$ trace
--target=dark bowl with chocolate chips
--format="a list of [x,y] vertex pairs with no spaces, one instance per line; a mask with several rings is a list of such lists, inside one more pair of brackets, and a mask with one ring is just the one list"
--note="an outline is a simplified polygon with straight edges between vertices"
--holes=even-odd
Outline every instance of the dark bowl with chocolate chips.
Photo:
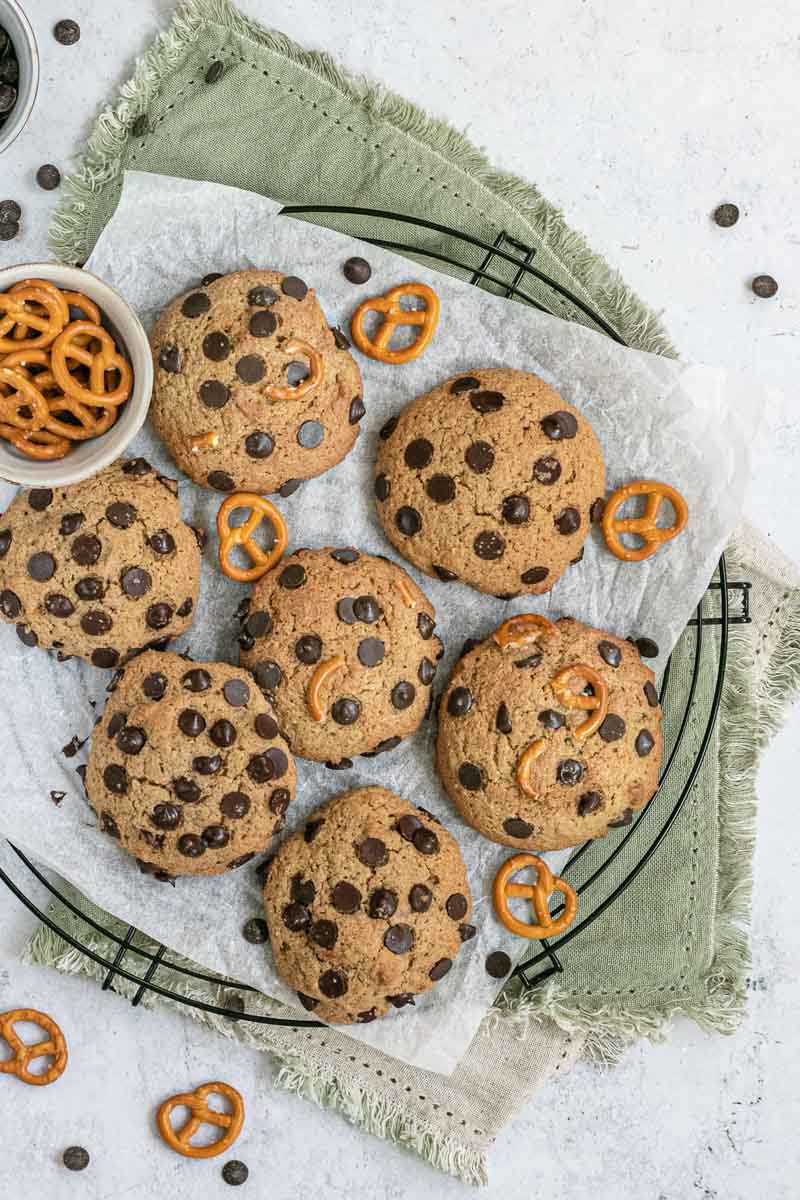
[[[0,293],[7,292],[11,287],[25,279],[34,278],[47,280],[61,290],[79,292],[95,303],[101,312],[103,324],[131,365],[133,377],[130,395],[120,410],[117,420],[105,434],[73,443],[64,458],[52,461],[41,461],[27,457],[5,440],[0,440],[0,477],[27,487],[59,487],[72,485],[92,476],[119,458],[142,427],[149,408],[153,375],[152,358],[146,333],[137,315],[125,299],[105,281],[85,270],[50,262],[23,264],[0,270]],[[9,0],[0,0],[0,25],[3,19],[3,3]]]
[[27,123],[32,111],[38,90],[39,76],[39,53],[32,27],[17,0],[0,0],[0,102],[5,95],[5,101],[0,104],[0,155],[8,148],[21,132]]

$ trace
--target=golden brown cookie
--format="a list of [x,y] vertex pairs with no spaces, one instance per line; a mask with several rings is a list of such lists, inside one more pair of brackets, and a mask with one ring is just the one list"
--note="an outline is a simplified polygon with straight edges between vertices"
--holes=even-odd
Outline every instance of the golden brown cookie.
[[143,872],[161,877],[191,874],[212,875],[238,867],[263,850],[280,827],[295,790],[295,764],[269,705],[246,673],[219,662],[196,663],[174,654],[149,651],[134,660],[127,668],[94,733],[85,783],[90,803],[100,817],[102,829],[136,857]]
[[481,591],[507,598],[522,593],[542,593],[550,590],[566,568],[580,559],[591,522],[601,519],[605,474],[602,450],[588,421],[537,376],[516,370],[495,368],[478,370],[446,380],[424,396],[418,398],[382,427],[374,483],[380,521],[393,546],[419,569],[446,582],[460,580]]
[[443,647],[434,633],[435,609],[403,569],[387,560],[348,547],[295,551],[255,585],[240,637],[241,659],[272,703],[296,755],[337,764],[349,756],[390,750],[419,726],[428,711],[431,686]]
[[475,930],[468,924],[472,903],[464,865],[456,840],[431,815],[381,787],[367,787],[339,795],[314,812],[308,823],[281,846],[270,866],[263,896],[276,968],[288,985],[298,991],[303,1006],[331,1023],[365,1023],[383,1015],[392,1007],[403,1008],[448,973],[461,945]]
[[[563,619],[525,643],[493,635],[458,661],[440,704],[436,767],[445,787],[466,822],[495,842],[531,850],[555,850],[605,835],[609,828],[629,824],[633,813],[649,800],[657,788],[662,747],[661,712],[652,672],[643,663],[635,645],[571,619]],[[584,736],[577,731],[584,722],[593,722],[598,685],[584,692],[586,670],[595,673],[608,696],[597,731]],[[562,686],[552,684],[563,671]]]
[[364,411],[359,371],[342,333],[330,329],[314,292],[301,279],[275,271],[248,270],[208,280],[170,302],[151,333],[155,378],[151,415],[156,428],[180,469],[198,484],[224,492],[242,490],[289,495],[301,481],[320,474],[342,460],[355,443]]
[[201,532],[183,523],[175,480],[158,475],[143,458],[122,460],[81,483],[58,489],[38,488],[19,492],[0,521],[0,618],[15,625],[23,644],[56,649],[61,657],[80,656],[98,667],[113,668],[144,646],[179,636],[191,626],[199,588]]

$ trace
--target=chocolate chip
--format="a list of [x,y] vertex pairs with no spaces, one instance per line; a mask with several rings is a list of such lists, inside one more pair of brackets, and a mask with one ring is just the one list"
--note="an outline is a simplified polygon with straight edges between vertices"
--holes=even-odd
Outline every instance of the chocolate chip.
[[269,935],[267,924],[263,918],[255,917],[250,919],[242,926],[242,934],[245,940],[251,944],[262,944],[268,941]]
[[433,564],[433,570],[442,582],[450,582],[458,580],[459,577],[456,572],[437,564]]
[[269,613],[263,610],[258,610],[251,613],[245,622],[244,627],[245,631],[253,638],[260,638],[270,634],[272,627],[272,619]]
[[725,228],[731,227],[737,223],[740,213],[738,206],[732,203],[722,203],[714,210],[713,219],[718,226]]
[[59,169],[53,164],[46,163],[39,167],[36,173],[36,182],[43,190],[53,190],[59,186],[61,181],[61,175]]
[[384,934],[383,945],[391,952],[398,955],[410,952],[414,944],[414,931],[410,926],[403,924],[398,924],[389,927]]
[[234,744],[236,740],[236,730],[234,726],[230,721],[223,719],[218,719],[212,726],[209,733],[210,738],[215,745],[221,748],[227,748]]
[[179,373],[182,368],[183,357],[182,352],[175,344],[169,344],[161,347],[159,354],[159,364],[160,368],[170,373]]
[[28,495],[28,501],[29,507],[35,511],[43,511],[49,506],[53,499],[53,491],[49,488],[35,488],[30,491]]
[[227,828],[223,825],[211,825],[204,829],[201,836],[206,845],[210,849],[222,849],[230,842],[230,834]]
[[181,800],[187,803],[195,803],[200,799],[201,795],[200,789],[196,782],[186,777],[182,777],[173,780],[173,789],[177,797]]
[[475,554],[480,558],[487,561],[493,561],[501,558],[505,550],[505,541],[500,534],[492,530],[485,530],[478,534],[474,540],[473,547]]
[[194,834],[184,834],[178,840],[177,847],[179,852],[186,857],[193,858],[197,858],[201,856],[205,853],[206,847],[201,837]]
[[184,688],[189,691],[194,693],[198,693],[206,691],[210,689],[212,685],[212,681],[210,673],[202,668],[193,668],[184,674],[181,681]]
[[426,482],[426,492],[430,499],[437,503],[443,504],[452,502],[456,494],[456,485],[451,476],[444,474],[435,474]]
[[279,732],[277,722],[268,714],[262,713],[255,718],[254,727],[257,734],[264,740],[272,740],[277,737]]
[[190,598],[185,599],[177,610],[177,616],[182,617],[186,617],[192,612],[193,606],[193,600]]
[[650,754],[655,744],[654,739],[648,730],[643,729],[638,734],[635,740],[635,748],[636,752],[639,757],[645,757]]
[[363,595],[356,598],[353,602],[353,614],[356,620],[369,624],[373,624],[380,620],[383,615],[383,611],[374,596],[368,595]]
[[528,521],[530,513],[530,505],[526,496],[519,494],[511,494],[503,499],[501,511],[503,519],[511,525],[521,525]]
[[371,637],[362,640],[358,643],[357,654],[360,662],[366,667],[373,667],[378,665],[383,661],[385,651],[384,642],[377,638]]
[[181,311],[183,315],[189,318],[195,318],[209,311],[211,304],[209,297],[204,292],[194,292],[187,297],[182,304]]
[[554,524],[559,533],[563,535],[570,535],[577,531],[581,524],[580,514],[576,508],[568,507],[563,510],[558,516],[554,518]]
[[352,759],[344,758],[337,762],[331,761],[325,761],[325,766],[327,769],[337,771],[351,769],[353,765]]
[[121,576],[121,584],[123,592],[131,598],[138,598],[146,594],[152,588],[152,579],[149,573],[142,568],[134,567],[124,570]]
[[577,431],[577,421],[573,414],[565,411],[557,411],[541,419],[540,425],[545,435],[552,440],[561,440],[575,438]]
[[260,784],[271,781],[274,777],[274,766],[271,760],[264,754],[255,754],[250,757],[246,768],[248,776],[255,782]]
[[245,1163],[239,1160],[230,1160],[224,1164],[221,1172],[221,1176],[226,1183],[233,1186],[239,1186],[244,1184],[249,1177],[249,1170]]
[[288,759],[283,750],[278,747],[272,747],[264,752],[263,757],[271,763],[272,769],[272,778],[279,779],[285,774],[288,769]]
[[177,722],[179,728],[184,735],[191,738],[197,737],[203,732],[206,727],[206,722],[204,717],[198,712],[192,709],[185,709],[179,714]]
[[508,707],[505,702],[501,702],[497,709],[495,721],[496,728],[500,733],[509,734],[512,732],[512,723]]
[[422,469],[429,465],[433,456],[433,446],[431,442],[424,438],[418,438],[409,443],[404,452],[404,458],[407,466],[412,469]]
[[249,330],[251,335],[258,338],[270,336],[275,333],[278,327],[278,320],[276,316],[267,309],[262,309],[251,317],[249,324]]
[[50,579],[55,572],[56,566],[55,560],[51,554],[41,551],[32,555],[29,559],[27,565],[28,573],[32,579],[38,582],[44,582]]
[[579,816],[584,816],[595,812],[602,806],[602,797],[598,792],[590,791],[581,796],[578,802],[577,811]]
[[618,740],[624,736],[626,727],[625,722],[621,717],[612,713],[607,714],[597,731],[601,739],[608,743]]
[[284,294],[296,300],[301,301],[306,297],[308,290],[307,286],[303,280],[294,276],[287,276],[282,280],[281,287]]
[[171,621],[173,614],[173,610],[171,606],[162,602],[151,605],[147,610],[146,617],[146,623],[150,628],[158,630],[167,626]]
[[211,331],[203,339],[202,347],[205,357],[212,361],[222,361],[227,358],[231,351],[231,345],[228,337],[222,331]]
[[446,901],[445,908],[448,915],[453,921],[459,921],[466,915],[468,907],[468,902],[466,898],[463,894],[457,892],[451,894]]
[[467,687],[459,686],[452,690],[449,696],[447,706],[447,710],[450,715],[458,717],[466,715],[472,707],[473,703],[473,696]]
[[545,728],[552,729],[558,729],[565,725],[565,717],[556,710],[552,709],[544,709],[538,715],[538,720]]
[[771,298],[779,291],[777,282],[771,275],[763,274],[753,278],[751,285],[753,293],[760,298]]
[[535,461],[533,467],[533,478],[539,483],[543,485],[551,485],[555,483],[561,475],[562,471],[561,465],[555,457],[551,456],[543,456]]
[[210,272],[201,278],[201,284],[204,288],[208,286],[219,279],[224,278],[221,272]]
[[606,664],[613,668],[619,667],[621,660],[621,651],[617,645],[606,640],[601,640],[597,646],[598,652],[600,656]]
[[38,636],[28,625],[20,623],[15,626],[15,631],[20,641],[25,645],[29,647],[35,647],[38,643]]
[[401,836],[405,841],[412,841],[415,833],[422,828],[422,823],[415,815],[407,813],[400,817],[396,827]]
[[85,1148],[78,1146],[71,1146],[64,1151],[62,1157],[62,1161],[65,1167],[72,1171],[81,1171],[87,1168],[90,1162],[90,1156],[88,1152]]
[[462,943],[472,939],[476,936],[477,931],[475,926],[467,923],[459,925],[459,933]]
[[[20,227],[18,222],[14,221],[10,221],[0,220],[0,241],[9,241],[14,239],[20,233]],[[9,88],[9,91],[14,90]]]
[[421,637],[427,641],[433,634],[435,627],[435,622],[427,613],[421,612],[417,618],[417,627]]
[[438,853],[439,849],[439,839],[435,833],[421,825],[414,832],[411,839],[412,843],[419,853],[429,856]]
[[548,568],[540,566],[535,566],[522,573],[520,577],[523,583],[533,585],[543,582],[547,577],[549,573]]
[[64,536],[68,536],[77,531],[83,523],[84,519],[84,514],[79,512],[75,513],[65,514],[61,519],[59,528],[59,532]]
[[271,660],[262,660],[255,665],[253,669],[253,673],[257,683],[262,690],[269,692],[274,691],[279,685],[282,679],[282,673],[278,664]]
[[624,827],[631,824],[633,820],[633,813],[631,808],[626,808],[618,819],[608,822],[608,828],[615,828]]
[[226,682],[223,686],[223,694],[226,701],[233,707],[241,707],[247,705],[250,697],[250,688],[244,680],[238,679],[234,679]]
[[357,423],[365,416],[366,410],[361,395],[355,395],[351,402],[348,415],[348,422],[352,425]]
[[306,578],[306,574],[304,568],[299,564],[296,563],[287,565],[280,573],[278,580],[279,585],[284,588],[291,590],[297,589],[304,585]]
[[83,600],[95,600],[100,599],[104,596],[105,590],[103,581],[96,577],[87,577],[77,581],[75,585],[75,591],[79,598]]
[[141,728],[136,726],[124,725],[119,731],[116,737],[116,746],[123,753],[130,755],[136,755],[142,750],[147,742],[147,737],[145,731]]
[[318,662],[321,656],[322,648],[322,641],[318,636],[310,634],[300,637],[295,644],[295,655],[300,662],[310,665]]
[[484,786],[484,778],[482,769],[478,765],[468,762],[463,762],[459,768],[458,777],[461,786],[470,791],[476,791],[481,790]]
[[589,512],[590,521],[593,525],[601,522],[605,507],[605,501],[603,497],[598,497],[591,504]]
[[226,794],[220,802],[220,810],[222,814],[233,820],[237,820],[242,818],[247,815],[251,803],[249,797],[244,793],[240,791],[234,791]]
[[392,688],[390,696],[392,704],[395,708],[401,711],[409,707],[414,701],[416,693],[416,688],[409,682],[405,681],[401,681]]
[[177,805],[170,803],[160,803],[154,807],[149,819],[153,825],[162,830],[173,830],[179,827],[183,819],[182,809]]
[[634,643],[639,653],[642,658],[653,658],[658,657],[659,651],[659,647],[655,641],[646,637],[636,638]]
[[513,662],[513,667],[520,669],[531,669],[537,667],[542,661],[542,653],[534,653],[530,655]]
[[422,527],[422,519],[420,513],[414,508],[410,506],[401,506],[395,514],[395,523],[400,532],[409,537],[415,536],[419,532]]
[[318,447],[324,439],[324,428],[321,423],[315,420],[309,420],[302,423],[297,431],[296,438],[300,446],[307,449],[312,449]]
[[398,736],[391,736],[380,741],[371,751],[362,753],[362,757],[374,757],[378,755],[395,749],[400,743],[402,739]]
[[71,544],[71,556],[76,563],[83,566],[95,564],[101,556],[102,548],[100,540],[92,534],[78,536]]
[[354,284],[362,284],[368,281],[372,273],[371,265],[363,258],[355,256],[346,260],[342,268],[345,278],[350,282]]
[[385,997],[388,1002],[398,1009],[406,1006],[415,1004],[414,993],[406,992]]
[[334,969],[329,969],[320,975],[318,982],[319,989],[323,995],[330,999],[335,999],[340,997],[346,993],[348,986],[346,978],[342,973]]
[[108,632],[111,628],[113,623],[111,617],[105,612],[101,610],[91,610],[82,616],[80,622],[82,630],[89,636],[96,636]]
[[534,831],[534,827],[519,817],[507,818],[503,823],[503,829],[509,836],[520,839],[525,839],[530,837]]
[[230,392],[227,386],[218,380],[212,379],[203,382],[200,386],[198,393],[201,403],[211,409],[221,409],[227,404],[230,398]]
[[[53,29],[53,35],[58,43],[65,46],[71,46],[77,43],[80,38],[80,26],[74,20],[68,19],[62,19],[57,22]],[[85,1161],[88,1165],[88,1154]]]
[[158,529],[148,537],[148,544],[151,550],[156,554],[161,556],[169,554],[175,551],[176,547],[175,541],[171,533],[164,529]]
[[560,761],[556,770],[556,777],[558,782],[566,786],[573,786],[577,784],[583,776],[584,768],[580,762],[574,759],[569,758]]
[[393,916],[397,908],[398,902],[397,895],[391,890],[384,888],[378,888],[369,897],[368,910],[370,918],[388,920]]
[[106,669],[113,668],[119,660],[119,653],[114,648],[108,647],[100,647],[93,650],[91,656],[91,663],[99,668]]
[[285,813],[291,801],[291,796],[287,788],[278,788],[273,790],[270,796],[269,803],[270,811],[280,816]]
[[371,868],[384,865],[388,862],[388,851],[384,842],[380,838],[368,837],[357,846],[356,851],[357,856],[362,863]]
[[341,329],[337,327],[331,327],[331,332],[333,336],[335,344],[339,350],[348,350],[351,348],[351,344]]
[[205,74],[205,83],[212,84],[218,81],[224,73],[224,64],[219,60],[212,61]]
[[336,943],[338,939],[338,928],[334,922],[326,919],[320,919],[313,923],[308,931],[309,937],[314,943],[325,949],[331,949]]
[[430,979],[435,982],[443,978],[450,970],[452,966],[452,961],[448,958],[442,958],[437,961],[430,969],[428,973]]
[[397,426],[399,418],[397,416],[393,416],[386,421],[379,431],[379,437],[383,440],[387,440],[395,430]]
[[251,384],[259,382],[265,376],[266,368],[263,359],[256,355],[245,355],[236,362],[236,372],[239,377],[244,383]]
[[120,840],[121,836],[119,828],[113,816],[108,812],[100,812],[101,827],[102,831],[115,839]]
[[489,390],[475,391],[470,397],[470,403],[474,410],[483,414],[498,412],[503,406],[505,397],[500,392]]
[[472,376],[464,376],[455,380],[451,385],[449,390],[451,395],[459,395],[479,388],[480,384],[479,380]]
[[167,679],[161,672],[154,672],[145,677],[142,686],[143,693],[148,699],[155,700],[160,700],[164,695],[167,689]]
[[426,912],[430,909],[433,900],[433,894],[428,887],[422,884],[414,884],[409,891],[409,904],[413,912],[421,913]]
[[481,474],[490,470],[494,462],[494,452],[491,446],[487,443],[483,441],[476,441],[469,446],[464,457],[468,466],[475,472]]
[[361,557],[359,551],[352,547],[343,547],[331,551],[330,557],[340,564],[350,564],[358,560]]
[[116,794],[122,795],[127,793],[128,787],[128,780],[125,768],[116,764],[108,764],[104,770],[103,775],[104,786],[110,791]]
[[74,611],[74,606],[68,598],[62,594],[58,594],[50,593],[45,598],[44,605],[45,609],[49,614],[58,618],[65,618],[71,615]]
[[18,223],[22,215],[22,208],[15,200],[7,199],[0,202],[0,223]]
[[643,691],[650,707],[657,707],[659,703],[658,692],[651,681],[647,681],[644,685]]
[[487,956],[485,962],[485,968],[488,975],[493,978],[499,979],[503,978],[510,972],[512,964],[509,955],[503,951],[494,951]]
[[319,818],[307,822],[304,831],[304,841],[308,843],[312,842],[318,834],[319,830],[325,822],[325,818]]
[[11,545],[12,539],[12,534],[10,530],[7,529],[0,532],[0,559],[5,558]]
[[334,886],[331,895],[332,904],[337,911],[344,914],[353,914],[360,908],[362,898],[361,892],[351,882],[341,881]]
[[253,288],[248,291],[247,298],[248,304],[255,307],[270,307],[277,301],[278,297],[277,293],[269,286],[264,285]]

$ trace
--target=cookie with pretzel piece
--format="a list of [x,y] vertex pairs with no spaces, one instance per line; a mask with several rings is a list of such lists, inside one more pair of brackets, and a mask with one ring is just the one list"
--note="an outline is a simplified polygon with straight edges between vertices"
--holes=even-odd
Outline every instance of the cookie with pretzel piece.
[[653,676],[633,644],[569,618],[553,623],[529,613],[511,618],[457,663],[440,704],[436,768],[446,789],[464,819],[488,839],[521,849],[546,850],[562,848],[605,835],[610,828],[628,824],[657,789],[662,748],[661,710]]
[[364,412],[360,373],[343,334],[330,328],[315,293],[301,278],[270,270],[247,270],[224,276],[211,276],[175,299],[165,308],[151,335],[155,376],[151,418],[179,468],[198,484],[226,493],[238,490],[289,495],[301,481],[323,473],[343,459],[355,444]]

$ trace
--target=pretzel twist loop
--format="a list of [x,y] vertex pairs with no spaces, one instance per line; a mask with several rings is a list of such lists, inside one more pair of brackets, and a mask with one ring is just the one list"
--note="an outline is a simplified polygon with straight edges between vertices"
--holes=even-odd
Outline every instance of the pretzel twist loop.
[[[64,1073],[68,1060],[68,1052],[64,1035],[55,1021],[46,1014],[32,1009],[17,1009],[0,1014],[0,1035],[12,1049],[12,1058],[0,1062],[0,1073],[12,1074],[26,1084],[34,1086],[46,1086],[54,1082]],[[16,1022],[28,1022],[37,1025],[48,1034],[47,1039],[31,1045],[24,1043],[14,1028]],[[30,1070],[30,1065],[36,1058],[51,1057],[53,1062],[44,1072],[36,1074]]]
[[[532,854],[520,853],[509,858],[500,868],[493,883],[493,902],[495,910],[502,924],[513,933],[529,939],[541,939],[557,935],[565,931],[574,921],[578,907],[578,898],[574,889],[564,880],[552,873],[544,860]],[[529,924],[518,919],[510,910],[508,902],[510,898],[522,898],[531,900],[537,923]],[[535,867],[538,876],[534,884],[510,883],[511,876],[527,867]],[[553,892],[561,892],[564,897],[564,912],[554,920],[549,911],[549,899]]]
[[[625,561],[642,561],[654,554],[660,546],[678,536],[686,525],[688,518],[688,506],[682,495],[668,484],[647,480],[638,480],[618,488],[607,501],[602,518],[602,528],[607,547],[618,558]],[[630,518],[617,518],[616,513],[629,498],[639,495],[647,496],[645,511],[641,516]],[[656,525],[661,505],[664,500],[668,500],[674,509],[675,519],[672,525],[663,528]],[[637,534],[642,540],[642,544],[634,548],[625,545],[619,536],[624,533]]]
[[[437,294],[427,285],[419,283],[408,283],[389,289],[384,295],[366,299],[356,310],[351,320],[351,330],[354,342],[365,355],[377,360],[394,364],[401,364],[418,358],[430,343],[438,323],[440,307]],[[389,343],[396,328],[402,326],[413,326],[419,328],[419,334],[410,346],[393,350],[389,349]],[[384,319],[371,340],[363,326],[367,315],[373,311],[381,313]],[[425,308],[409,310],[401,306],[402,296],[414,296],[425,300]]]
[[[211,1082],[198,1087],[192,1092],[177,1094],[163,1102],[157,1112],[157,1125],[162,1138],[171,1149],[186,1157],[205,1159],[215,1157],[230,1148],[240,1134],[244,1120],[244,1102],[240,1093],[230,1085],[223,1082]],[[209,1145],[201,1146],[191,1146],[191,1139],[203,1123],[212,1125],[224,1131],[218,1139]],[[208,1097],[215,1093],[226,1098],[231,1106],[231,1113],[224,1113],[211,1109],[208,1104]],[[181,1105],[190,1109],[190,1116],[183,1126],[176,1130],[171,1123],[171,1113]]]
[[[236,492],[225,498],[218,511],[216,521],[219,538],[219,561],[221,569],[228,577],[241,582],[250,582],[259,579],[277,563],[283,554],[288,543],[288,530],[282,514],[269,500],[255,493],[247,492]],[[268,553],[254,540],[252,535],[263,519],[267,519],[275,531],[275,544]],[[237,545],[243,547],[254,565],[248,568],[241,568],[230,562],[230,552]],[[229,521],[231,513],[238,508],[250,508],[250,515],[241,526],[231,527]]]

